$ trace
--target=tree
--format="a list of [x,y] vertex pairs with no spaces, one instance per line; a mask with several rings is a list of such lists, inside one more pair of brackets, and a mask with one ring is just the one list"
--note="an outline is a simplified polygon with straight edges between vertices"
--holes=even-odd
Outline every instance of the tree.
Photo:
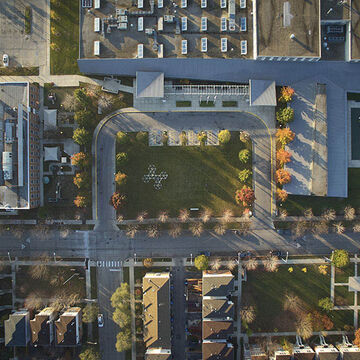
[[179,220],[182,222],[186,222],[189,218],[190,214],[188,210],[186,209],[181,209],[179,212]]
[[96,304],[88,304],[84,307],[82,317],[83,322],[87,323],[91,323],[95,321],[96,321],[98,313],[99,313],[99,306]]
[[158,216],[158,220],[162,223],[164,223],[168,220],[169,216],[168,212],[166,211],[161,211]]
[[82,188],[83,186],[87,184],[86,179],[86,175],[83,173],[76,173],[75,177],[73,178],[73,182],[78,188]]
[[343,234],[345,231],[345,226],[340,222],[333,224],[334,230],[337,234]]
[[159,236],[159,229],[157,225],[149,225],[147,229],[147,233],[148,237],[153,238],[155,238]]
[[129,238],[134,238],[135,236],[138,231],[138,226],[136,225],[128,225],[126,229],[126,236],[131,237]]
[[144,131],[141,131],[136,134],[136,141],[143,144],[144,145],[148,145],[148,133]]
[[285,311],[290,311],[294,313],[295,314],[297,314],[303,311],[304,308],[303,303],[299,297],[291,293],[287,293],[286,292],[283,306]]
[[73,140],[80,145],[85,146],[89,145],[91,142],[92,138],[90,132],[83,128],[78,128],[74,130],[73,135]]
[[281,89],[281,97],[280,95],[279,100],[280,102],[284,102],[286,103],[291,101],[293,96],[295,92],[294,89],[288,86],[283,86]]
[[322,214],[323,219],[327,221],[331,221],[336,219],[336,211],[333,209],[326,209]]
[[78,104],[76,99],[72,94],[66,93],[66,94],[63,101],[62,102],[63,108],[68,111],[72,112],[76,110]]
[[229,223],[232,219],[234,215],[232,210],[228,209],[225,209],[222,215],[221,220],[224,223]]
[[200,237],[203,231],[204,231],[204,227],[202,223],[200,222],[193,222],[189,227],[190,230],[194,236]]
[[126,184],[127,180],[127,176],[126,174],[119,171],[119,172],[116,173],[115,177],[115,181],[117,185],[122,186]]
[[245,185],[239,190],[236,190],[235,197],[235,199],[236,203],[241,204],[245,207],[251,205],[255,200],[255,194],[253,190],[249,187]]
[[240,151],[238,155],[239,160],[243,163],[247,163],[249,161],[250,157],[250,151],[248,149],[244,149]]
[[282,202],[286,201],[287,197],[288,197],[288,193],[283,189],[277,188],[276,191],[276,197],[278,201]]
[[210,266],[212,270],[216,270],[216,271],[220,269],[221,265],[221,259],[219,258],[217,258],[211,262],[210,265]]
[[82,360],[100,360],[101,358],[101,357],[98,351],[92,347],[85,347],[85,348],[79,355],[79,359]]
[[291,153],[281,148],[277,151],[276,156],[276,158],[278,165],[282,167],[285,164],[290,162],[291,160]]
[[308,208],[304,210],[304,217],[308,219],[312,219],[314,217],[313,210],[310,208]]
[[296,331],[298,335],[299,335],[305,340],[309,339],[312,336],[313,330],[310,314],[307,314],[309,315],[299,317],[297,322],[296,325]]
[[128,284],[124,282],[120,284],[120,285],[111,296],[111,304],[113,308],[119,307],[120,306],[124,304],[129,304],[130,302],[130,289]]
[[357,232],[356,233],[360,232],[360,223],[356,223],[353,227],[353,232]]
[[118,131],[116,135],[116,140],[119,145],[127,145],[129,142],[129,137],[127,133],[122,131]]
[[187,135],[185,131],[182,131],[179,136],[180,143],[182,146],[186,146],[188,143]]
[[123,329],[122,331],[117,334],[115,347],[118,352],[122,352],[131,349],[131,333],[130,329]]
[[42,279],[43,280],[48,278],[49,273],[49,269],[48,262],[50,261],[49,257],[45,254],[44,254],[39,257],[38,262],[37,264],[30,267],[30,275],[33,279],[38,280]]
[[335,249],[332,255],[331,260],[335,267],[340,268],[346,267],[350,262],[349,253],[345,250],[341,249],[337,249],[336,251]]
[[238,263],[234,260],[230,260],[226,263],[228,264],[226,265],[229,270],[232,271],[236,268],[237,264]]
[[346,206],[344,210],[344,216],[346,220],[351,221],[355,219],[356,213],[354,208],[350,206]]
[[219,224],[216,224],[214,228],[214,232],[218,235],[222,236],[223,235],[226,233],[226,228],[223,224],[217,223]]
[[151,268],[153,265],[153,260],[150,258],[145,258],[143,261],[143,263],[144,267],[149,268]]
[[76,207],[83,208],[85,208],[87,206],[88,202],[87,198],[85,196],[77,195],[75,199],[74,198],[74,203]]
[[229,143],[229,142],[231,138],[231,134],[229,130],[221,130],[218,135],[218,139],[220,143],[221,144],[223,145]]
[[71,164],[82,168],[87,167],[89,164],[89,159],[87,155],[83,152],[78,152],[80,153],[75,153],[71,158]]
[[26,297],[25,302],[25,307],[30,310],[38,310],[44,307],[44,301],[40,298],[38,294],[34,293],[31,293]]
[[289,122],[293,121],[294,117],[294,110],[290,107],[286,107],[279,109],[276,113],[276,118],[279,124],[284,125],[288,124]]
[[243,183],[247,181],[252,174],[252,171],[248,169],[244,169],[242,170],[238,173],[238,177],[240,181],[241,182]]
[[91,106],[91,99],[87,94],[86,90],[81,88],[74,90],[74,96],[77,101],[78,102],[80,107],[84,109],[85,108],[87,108]]
[[121,168],[122,166],[123,168],[124,164],[125,166],[128,160],[128,156],[127,153],[123,152],[121,152],[116,154],[116,160],[117,166]]
[[276,181],[279,185],[283,185],[289,183],[291,180],[291,174],[286,170],[282,169],[278,169],[277,171],[276,169],[275,177]]
[[131,314],[130,307],[127,305],[119,305],[119,306],[115,308],[112,318],[114,322],[120,326],[121,328],[125,328],[130,325],[131,319]]
[[203,255],[200,255],[196,257],[194,261],[194,265],[197,269],[201,271],[202,270],[206,270],[208,268],[209,264],[209,260],[207,256]]
[[178,237],[181,233],[182,229],[181,224],[172,224],[169,230],[169,235],[174,238]]
[[295,133],[288,128],[286,127],[287,128],[278,129],[276,133],[276,138],[278,143],[283,147],[293,141],[295,137]]
[[333,310],[334,305],[330,298],[328,297],[323,298],[319,299],[318,306],[323,310],[327,312]]
[[248,324],[252,323],[255,319],[256,318],[256,314],[254,306],[244,306],[240,311],[241,320]]
[[246,269],[247,270],[249,271],[256,270],[258,266],[258,264],[255,258],[251,258],[245,262],[244,265]]
[[82,110],[78,110],[74,115],[74,119],[80,128],[87,128],[91,127],[93,118],[94,118],[94,114],[90,111],[86,109],[80,109]]
[[210,209],[206,208],[201,212],[200,217],[200,218],[203,223],[207,223],[211,218],[212,214],[212,211]]
[[272,255],[268,257],[264,260],[264,266],[265,270],[269,272],[273,272],[277,271],[279,265],[278,262],[278,258],[275,256]]
[[117,210],[125,205],[126,200],[126,196],[125,195],[118,192],[114,192],[111,197],[110,199],[110,203],[111,203],[115,210]]
[[353,342],[354,345],[359,346],[360,346],[360,328],[356,330],[355,334],[355,338]]
[[200,145],[203,146],[207,145],[206,144],[207,138],[207,133],[205,131],[201,131],[198,135],[198,140],[200,141]]
[[243,131],[241,131],[239,137],[241,142],[245,143],[249,142],[250,138],[250,136],[247,132]]

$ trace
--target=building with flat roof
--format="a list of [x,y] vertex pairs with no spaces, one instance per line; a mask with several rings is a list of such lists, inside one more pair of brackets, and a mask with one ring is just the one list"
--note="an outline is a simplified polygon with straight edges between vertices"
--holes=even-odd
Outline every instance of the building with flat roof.
[[155,349],[149,348],[151,349],[147,349],[145,355],[145,360],[170,360],[171,358],[171,350],[167,349],[161,349],[159,348]]
[[52,344],[54,340],[54,320],[57,313],[51,308],[46,308],[36,314],[34,319],[30,320],[31,338],[32,344],[35,346],[48,346]]
[[1,155],[0,159],[1,163],[0,172],[0,210],[12,210],[36,208],[40,205],[40,124],[39,112],[40,108],[39,97],[39,86],[27,82],[21,83],[16,82],[12,83],[7,83],[0,83],[0,149]]
[[81,344],[82,329],[82,322],[81,311],[82,311],[80,307],[74,307],[68,309],[60,315],[59,319],[55,321],[55,346],[64,346],[68,347],[77,346]]
[[158,350],[158,352],[165,351],[166,353],[171,350],[171,335],[170,312],[170,275],[169,271],[164,273],[147,273],[143,278],[143,288],[144,338],[144,342],[147,349],[153,351]]
[[5,346],[12,346],[26,347],[30,340],[30,335],[29,312],[26,310],[20,310],[22,311],[17,311],[9,315],[9,319],[4,321],[5,333]]

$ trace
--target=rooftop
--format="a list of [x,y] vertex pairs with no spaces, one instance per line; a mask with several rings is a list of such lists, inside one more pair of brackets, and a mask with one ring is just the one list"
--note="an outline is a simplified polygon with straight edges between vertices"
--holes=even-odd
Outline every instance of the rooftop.
[[145,354],[145,360],[170,360],[171,358],[171,352],[172,351],[159,348],[152,348],[147,350]]
[[155,97],[160,98],[164,98],[164,73],[160,72],[140,72],[140,71],[136,73],[136,97],[149,97],[153,98]]
[[229,336],[233,334],[233,321],[218,321],[206,320],[204,319],[202,323],[202,335],[204,340],[213,339],[227,339],[228,337]]
[[360,0],[352,0],[351,5],[351,30],[352,34],[351,41],[351,58],[354,59],[360,59]]
[[229,295],[234,289],[234,277],[230,271],[215,271],[207,270],[203,272],[203,276],[202,291],[203,299],[205,296],[216,297],[225,297]]
[[9,315],[9,319],[4,321],[5,331],[5,346],[26,346],[29,340],[29,311],[18,311]]
[[67,346],[72,346],[77,345],[77,326],[79,325],[76,320],[77,315],[81,312],[81,308],[75,307],[67,310],[62,314],[60,315],[59,319],[55,321],[56,331],[56,345]]
[[170,323],[170,273],[147,273],[143,278],[143,297],[144,319],[144,341],[146,347],[169,349],[171,348]]
[[229,299],[208,299],[204,298],[202,302],[202,314],[203,318],[218,319],[224,319],[228,317],[233,319],[234,317],[234,304],[233,302],[228,300]]
[[271,1],[265,0],[257,0],[258,44],[258,56],[306,57],[320,57],[320,41],[319,37],[320,21],[320,13],[319,0],[308,1],[304,0],[290,0],[286,1],[280,0],[275,0]]
[[233,360],[234,358],[234,350],[232,344],[225,342],[211,342],[207,341],[202,343],[202,352],[203,356],[202,359],[205,360]]

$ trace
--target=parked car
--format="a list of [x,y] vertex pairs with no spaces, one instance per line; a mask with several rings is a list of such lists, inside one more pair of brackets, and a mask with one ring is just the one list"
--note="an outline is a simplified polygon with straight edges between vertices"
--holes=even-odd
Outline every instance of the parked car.
[[3,54],[3,65],[6,67],[10,66],[9,65],[9,56],[7,54]]
[[270,250],[270,255],[272,256],[276,256],[276,257],[280,258],[285,255],[281,252],[283,251],[277,250],[272,250],[271,252]]
[[104,321],[103,314],[98,314],[98,327],[101,328],[104,326]]
[[253,255],[251,251],[241,251],[240,254],[240,258],[243,259],[252,257],[252,255]]
[[202,251],[198,254],[200,255],[204,255],[208,257],[212,256],[211,255],[211,252],[209,251]]

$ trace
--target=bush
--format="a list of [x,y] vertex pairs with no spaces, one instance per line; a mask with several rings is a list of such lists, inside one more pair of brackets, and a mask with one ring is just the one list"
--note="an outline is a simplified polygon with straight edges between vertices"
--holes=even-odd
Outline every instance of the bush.
[[205,131],[201,131],[198,135],[198,140],[200,141],[200,145],[203,146],[207,145],[206,144],[207,138],[207,133]]
[[74,130],[73,135],[73,140],[80,145],[85,146],[89,145],[91,143],[92,137],[90,133],[90,132],[83,128],[78,128]]
[[209,261],[207,256],[203,255],[200,255],[196,257],[194,261],[194,266],[199,270],[205,270],[207,269],[209,265]]
[[326,298],[321,298],[318,303],[318,306],[323,310],[327,312],[331,311],[333,309],[334,305],[333,303],[329,297],[324,297]]
[[115,177],[115,181],[117,185],[122,186],[126,184],[127,180],[127,176],[126,174],[119,171],[119,172],[116,173]]
[[125,145],[129,143],[129,137],[127,133],[120,131],[116,133],[116,139],[117,143],[121,145]]
[[286,201],[287,197],[288,197],[288,193],[283,189],[277,188],[276,191],[276,197],[278,201],[282,202]]
[[291,153],[281,148],[277,151],[276,155],[276,159],[278,164],[278,166],[282,166],[285,164],[290,162],[291,160]]
[[284,102],[286,103],[291,101],[293,96],[295,92],[294,89],[288,86],[285,86],[281,88],[281,97],[280,95],[279,100],[280,102]]
[[242,163],[247,163],[249,161],[250,157],[250,151],[248,149],[244,149],[240,151],[238,155],[239,159]]
[[294,110],[290,107],[286,107],[281,109],[276,112],[276,118],[279,124],[284,125],[288,124],[289,122],[293,121],[294,117]]
[[128,157],[127,153],[123,152],[119,152],[121,153],[116,154],[116,158],[117,166],[121,168],[122,167],[128,162]]
[[126,201],[126,196],[123,194],[118,193],[120,192],[114,192],[110,199],[110,204],[113,205],[114,209],[116,210],[124,206]]
[[77,166],[84,168],[85,167],[89,165],[89,159],[87,155],[83,152],[78,152],[80,153],[75,153],[71,158],[71,164]]
[[144,145],[148,145],[148,133],[144,131],[141,131],[136,134],[136,141],[143,144]]
[[235,199],[238,204],[242,204],[244,207],[247,206],[251,205],[254,201],[255,199],[255,195],[253,189],[249,188],[248,186],[244,185],[240,190],[236,190],[235,197]]
[[74,118],[75,122],[77,123],[79,127],[84,128],[88,128],[92,126],[92,121],[94,117],[94,114],[90,111],[86,109],[82,109],[76,112],[75,111]]
[[349,255],[347,251],[342,249],[338,249],[333,252],[331,260],[335,267],[340,268],[347,267],[345,266],[349,265],[350,261]]
[[252,174],[252,171],[248,169],[243,169],[245,170],[241,170],[238,175],[239,180],[243,183],[247,181]]
[[145,258],[143,261],[143,263],[144,267],[149,268],[151,268],[153,264],[153,260],[150,258]]
[[282,129],[278,129],[276,133],[276,138],[278,143],[283,147],[295,139],[295,133],[293,132],[288,128],[284,128]]
[[275,178],[277,183],[281,185],[283,185],[289,183],[291,180],[291,176],[289,172],[283,169],[278,169],[275,174]]
[[231,138],[231,134],[229,130],[221,130],[218,135],[218,137],[220,144],[225,144],[229,143],[229,142]]

